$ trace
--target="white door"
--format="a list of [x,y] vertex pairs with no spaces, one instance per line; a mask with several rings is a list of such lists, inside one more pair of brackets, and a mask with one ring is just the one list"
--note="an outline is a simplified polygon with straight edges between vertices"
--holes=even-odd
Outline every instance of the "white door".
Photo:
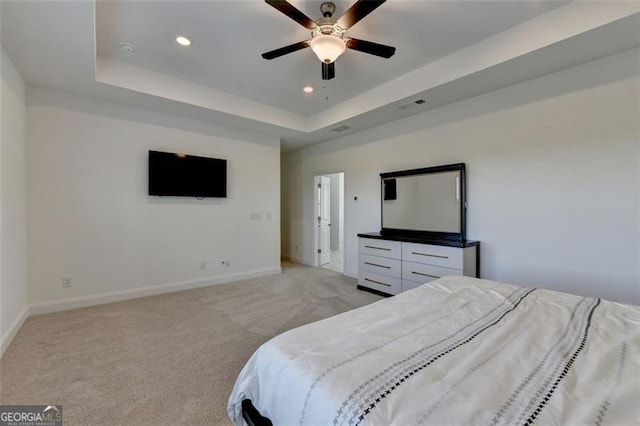
[[318,251],[319,265],[324,265],[330,262],[330,247],[331,225],[330,220],[331,216],[330,201],[330,178],[321,175],[318,185]]

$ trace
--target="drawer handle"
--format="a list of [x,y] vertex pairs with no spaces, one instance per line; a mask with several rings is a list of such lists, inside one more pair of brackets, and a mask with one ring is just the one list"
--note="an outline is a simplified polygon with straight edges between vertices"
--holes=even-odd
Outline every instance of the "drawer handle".
[[386,248],[373,246],[365,245],[366,248],[368,248],[380,250],[391,251],[391,249],[390,248]]
[[389,287],[391,287],[391,285],[386,283],[381,282],[369,279],[370,278],[366,278],[363,280],[378,284],[383,285]]
[[392,269],[391,268],[390,266],[383,265],[367,262],[365,260],[364,264],[379,267],[388,269]]
[[448,256],[438,255],[422,253],[418,252],[411,252],[411,254],[424,256],[431,257],[447,259],[450,257]]
[[424,273],[412,271],[412,274],[419,275],[427,277],[433,278],[437,279],[442,277],[438,276],[437,276]]

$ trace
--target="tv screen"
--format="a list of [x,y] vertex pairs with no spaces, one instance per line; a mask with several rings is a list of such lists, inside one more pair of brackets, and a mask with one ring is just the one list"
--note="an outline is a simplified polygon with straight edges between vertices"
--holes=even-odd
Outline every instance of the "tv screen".
[[149,151],[149,195],[166,196],[207,197],[226,198],[227,192],[227,160],[158,151]]
[[396,200],[397,198],[397,190],[396,179],[390,179],[384,179],[383,182],[384,196],[384,200]]

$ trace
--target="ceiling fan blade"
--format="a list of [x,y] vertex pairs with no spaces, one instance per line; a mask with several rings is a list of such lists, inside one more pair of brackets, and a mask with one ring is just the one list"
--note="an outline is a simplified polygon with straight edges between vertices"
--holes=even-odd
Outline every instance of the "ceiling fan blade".
[[387,0],[358,0],[338,19],[338,23],[344,30],[348,29],[354,25],[384,3]]
[[262,54],[262,58],[269,60],[291,53],[305,48],[309,46],[309,41],[303,41],[296,43],[277,49]]
[[374,55],[386,58],[389,58],[394,55],[396,48],[376,43],[358,39],[351,38],[347,41],[346,46],[351,49]]
[[335,78],[335,62],[333,62],[328,64],[326,63],[322,63],[322,80],[330,80],[334,78]]
[[302,12],[292,5],[285,0],[265,0],[265,2],[278,10],[303,26],[308,29],[312,29],[317,26],[314,21],[307,16]]

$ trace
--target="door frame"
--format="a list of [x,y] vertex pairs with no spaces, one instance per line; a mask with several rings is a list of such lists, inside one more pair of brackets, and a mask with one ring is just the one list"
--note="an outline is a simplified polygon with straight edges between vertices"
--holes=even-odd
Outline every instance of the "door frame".
[[[323,266],[331,262],[332,229],[331,225],[332,221],[331,206],[331,200],[333,192],[331,188],[333,179],[326,175],[318,176],[317,192],[317,205],[322,207],[322,211],[318,210],[317,222],[318,236],[316,251],[317,261],[319,266]],[[328,218],[326,215],[328,212]]]
[[330,175],[341,173],[343,174],[343,197],[342,201],[343,211],[343,225],[340,230],[340,233],[342,233],[344,244],[342,252],[343,269],[342,274],[344,275],[345,271],[346,249],[347,242],[345,229],[347,220],[346,185],[346,181],[347,173],[343,170],[339,170],[322,173],[314,173],[313,186],[313,212],[314,214],[312,222],[313,230],[313,254],[312,267],[320,267],[320,260],[317,252],[318,246],[320,240],[319,231],[320,228],[317,225],[317,218],[319,214],[317,196],[318,185],[320,182],[320,177]]

